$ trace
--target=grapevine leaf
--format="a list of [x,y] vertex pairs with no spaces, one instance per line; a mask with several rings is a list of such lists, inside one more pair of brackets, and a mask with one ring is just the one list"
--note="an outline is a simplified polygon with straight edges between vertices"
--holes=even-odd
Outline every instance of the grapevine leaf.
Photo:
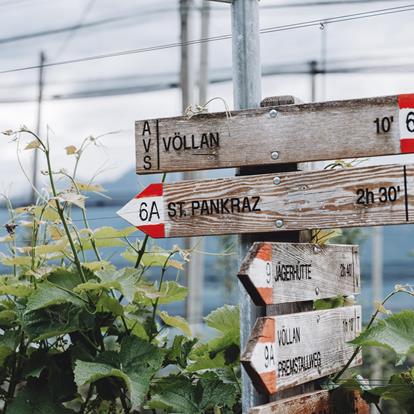
[[57,402],[54,401],[50,393],[46,382],[41,380],[30,378],[26,385],[11,402],[7,410],[7,414],[74,414],[74,411],[66,408]]
[[191,331],[187,321],[183,318],[179,316],[172,316],[167,313],[168,312],[162,311],[158,311],[158,315],[165,324],[172,327],[179,329],[187,336],[191,337]]
[[[179,270],[183,270],[183,262],[170,258],[170,252],[161,252],[157,251],[155,252],[147,252],[142,255],[140,262],[141,266],[148,267],[171,267]],[[133,250],[129,248],[124,252],[120,255],[128,261],[135,264],[137,259],[137,253]]]
[[197,388],[193,385],[191,380],[185,377],[168,376],[157,382],[152,395],[151,399],[148,404],[150,408],[167,410],[167,412],[193,414],[201,414],[202,412],[199,407],[197,399],[198,395]]
[[360,346],[377,346],[389,348],[395,352],[398,359],[398,363],[402,363],[407,355],[414,350],[414,311],[410,310],[405,310],[379,321],[374,325],[361,333],[358,337],[351,341],[352,344]]
[[38,341],[49,338],[70,333],[78,330],[87,331],[93,328],[95,323],[94,316],[86,310],[69,303],[52,306],[30,312],[27,312],[20,316],[21,323],[24,330],[31,340]]
[[217,330],[225,334],[229,334],[234,335],[234,339],[239,338],[239,320],[240,316],[238,307],[235,306],[226,305],[213,311],[205,318],[205,321],[208,326]]
[[65,303],[71,303],[78,306],[82,306],[84,303],[78,296],[63,289],[47,281],[42,281],[44,282],[38,284],[37,289],[29,296],[27,305],[26,312],[37,310],[50,306]]
[[85,201],[86,197],[83,195],[73,192],[67,192],[65,193],[61,193],[58,197],[58,199],[62,202],[66,202],[75,205],[81,209],[85,209]]
[[200,385],[202,388],[202,398],[200,404],[200,408],[201,412],[204,412],[215,407],[215,406],[224,407],[226,406],[230,408],[234,406],[236,402],[236,395],[234,387],[232,384],[225,384],[213,374],[200,379]]

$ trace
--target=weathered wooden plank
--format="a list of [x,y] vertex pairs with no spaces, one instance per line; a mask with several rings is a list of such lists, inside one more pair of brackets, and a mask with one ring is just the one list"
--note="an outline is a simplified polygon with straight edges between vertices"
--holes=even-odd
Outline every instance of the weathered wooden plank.
[[360,293],[360,270],[358,252],[358,246],[350,245],[328,245],[322,246],[306,243],[277,243],[255,242],[241,264],[238,277],[245,287],[255,304],[259,306],[302,301],[311,301],[319,299],[336,297],[338,295],[354,295]]
[[[361,306],[351,306],[326,310],[258,318],[253,330],[247,346],[241,357],[241,361],[257,389],[267,393],[272,394],[299,384],[308,382],[336,372],[344,366],[354,351],[354,347],[346,343],[354,338],[361,332]],[[362,360],[360,354],[354,361],[353,366],[361,364]]]
[[341,389],[332,391],[322,390],[293,397],[249,409],[249,414],[370,414],[369,406],[361,397],[357,391],[348,391]]
[[414,152],[413,140],[414,136],[414,94],[384,97],[271,107],[241,111],[201,114],[189,118],[183,117],[136,121],[136,170],[139,174],[210,169],[283,163],[293,163],[309,161],[384,155]]
[[170,184],[152,184],[119,211],[119,215],[153,237],[171,237],[269,232],[277,230],[302,230],[306,229],[365,226],[409,223],[414,221],[414,166],[388,165],[381,166],[332,170],[270,174],[209,180],[187,181]]

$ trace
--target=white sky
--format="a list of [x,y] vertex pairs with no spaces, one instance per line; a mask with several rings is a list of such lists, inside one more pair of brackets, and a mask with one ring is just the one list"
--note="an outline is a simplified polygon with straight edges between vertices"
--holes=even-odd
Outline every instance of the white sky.
[[[176,42],[179,38],[178,0],[153,1],[141,0],[95,0],[84,22],[130,14],[130,19],[114,23],[76,31],[68,41],[65,33],[8,43],[1,43],[3,39],[21,34],[62,27],[78,23],[89,0],[0,0],[0,71],[37,64],[40,50],[44,50],[49,62]],[[72,159],[65,155],[63,148],[68,145],[79,145],[84,137],[119,130],[119,134],[107,136],[104,140],[107,149],[98,149],[87,154],[80,172],[83,177],[90,177],[101,165],[106,164],[106,170],[101,176],[100,181],[114,180],[134,167],[134,120],[179,115],[181,107],[179,90],[174,89],[165,91],[74,100],[48,100],[43,107],[43,128],[47,124],[55,133],[51,136],[55,169],[69,166]],[[325,31],[327,38],[327,62],[337,66],[336,59],[353,59],[342,62],[346,66],[373,64],[413,63],[414,72],[413,22],[414,11],[403,13],[328,25]],[[154,81],[179,73],[179,48],[171,48],[158,51],[46,68],[45,75],[45,95],[60,94],[99,87],[97,79],[128,76],[143,77],[143,82]],[[327,75],[324,87],[322,79],[318,79],[318,100],[343,99],[414,92],[414,77],[412,73],[392,73]],[[307,62],[320,59],[322,32],[317,26],[309,28],[261,35],[262,66]],[[266,6],[285,3],[289,0],[261,0],[261,28],[268,27],[402,5],[411,4],[407,1],[394,1],[336,6],[324,6],[301,8],[270,9]],[[24,193],[28,188],[16,162],[15,145],[6,137],[0,138],[0,192],[8,189],[11,195]],[[0,102],[17,98],[36,99],[37,69],[0,75]],[[263,96],[291,94],[299,97],[305,102],[310,100],[310,80],[308,75],[263,77],[262,88]],[[24,103],[0,103],[0,130],[15,129],[23,124],[35,129],[36,105],[35,101]],[[231,68],[231,40],[210,43],[210,69]],[[230,33],[230,5],[213,3],[210,36]],[[228,82],[212,85],[207,96],[221,96],[232,106],[232,84]],[[139,84],[139,78],[106,83],[117,87]],[[199,12],[194,14],[194,38],[198,38]],[[223,111],[223,105],[216,101],[210,106],[210,111]],[[198,46],[193,46],[193,57],[197,58]],[[29,169],[29,160],[26,154],[24,158]],[[65,41],[66,48],[58,53]],[[194,69],[198,62],[194,58]]]

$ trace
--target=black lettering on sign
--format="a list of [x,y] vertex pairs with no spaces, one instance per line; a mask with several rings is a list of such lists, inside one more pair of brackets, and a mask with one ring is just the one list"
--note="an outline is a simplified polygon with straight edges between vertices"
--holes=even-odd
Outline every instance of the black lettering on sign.
[[305,372],[311,369],[319,368],[322,364],[321,358],[321,354],[319,351],[311,354],[297,356],[289,359],[281,360],[278,363],[278,377],[284,377]]
[[178,131],[172,136],[166,137],[162,137],[163,146],[165,151],[168,152],[171,150],[177,151],[181,151],[216,148],[220,147],[220,140],[218,132],[214,133],[203,133],[198,137],[193,134],[189,135],[181,135]]
[[142,134],[142,136],[145,136],[145,134],[151,135],[151,131],[150,128],[149,123],[150,122],[146,121],[145,120]]
[[284,281],[308,280],[312,279],[311,274],[311,270],[312,264],[304,264],[299,261],[296,265],[288,264],[283,264],[279,261],[276,267],[276,271],[274,279],[276,283],[280,281],[286,282]]
[[151,169],[152,165],[151,160],[152,159],[150,155],[146,155],[145,157],[144,155],[144,169],[146,170]]
[[376,126],[376,133],[378,134],[383,133],[387,133],[390,131],[392,122],[394,121],[394,117],[392,116],[389,117],[377,118],[373,121]]
[[160,219],[160,216],[156,202],[154,200],[151,204],[151,206],[148,206],[147,202],[143,201],[140,205],[138,214],[141,221],[147,222],[151,222],[153,220],[154,216],[158,219]]
[[268,345],[266,345],[264,349],[265,365],[266,369],[267,368],[271,365],[275,366],[275,361],[274,348],[272,344]]
[[292,328],[283,328],[277,331],[277,334],[279,346],[285,346],[300,342],[300,327],[296,327]]
[[186,202],[169,202],[167,206],[167,213],[170,218],[176,217],[178,213],[178,217],[181,217],[186,216],[186,212],[183,207],[185,203]]
[[340,266],[340,277],[352,277],[354,276],[353,265],[352,263],[345,264],[341,263]]
[[242,198],[226,198],[222,199],[200,200],[195,200],[191,202],[191,215],[196,215],[231,214],[240,213],[259,212],[262,210],[257,206],[260,200],[260,197],[244,197]]
[[375,190],[371,190],[367,188],[364,189],[362,188],[356,190],[357,199],[356,204],[363,205],[371,205],[377,203],[392,203],[398,200],[401,190],[400,185],[397,186],[381,187]]

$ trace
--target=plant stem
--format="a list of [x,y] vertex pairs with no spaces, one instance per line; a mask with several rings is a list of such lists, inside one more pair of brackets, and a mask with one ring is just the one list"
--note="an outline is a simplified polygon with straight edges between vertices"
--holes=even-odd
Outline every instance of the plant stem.
[[57,191],[56,190],[51,167],[50,156],[49,148],[45,148],[45,154],[47,162],[48,173],[53,195],[55,197],[55,201],[58,213],[69,241],[72,252],[74,257],[75,265],[78,271],[83,283],[86,283],[86,279],[78,256],[77,251],[65,218],[64,213],[60,205],[59,200],[56,199],[57,195]]
[[376,408],[380,414],[384,414],[384,413],[380,407],[378,403],[374,403],[374,404]]
[[85,409],[86,411],[90,398],[92,397],[93,391],[93,384],[90,384],[86,398],[84,403],[81,405],[80,414],[85,414]]
[[[359,352],[361,350],[362,346],[357,346],[357,347],[348,361],[341,371],[339,371],[333,379],[334,382],[337,382],[349,367]],[[412,295],[412,293],[403,290],[399,291],[400,290],[395,290],[386,296],[386,298],[380,303],[383,307],[387,301],[393,296],[398,293],[406,293]],[[376,319],[379,313],[380,313],[378,309],[375,309],[377,310],[373,313],[369,322],[365,328],[365,331],[369,329],[372,325]]]

